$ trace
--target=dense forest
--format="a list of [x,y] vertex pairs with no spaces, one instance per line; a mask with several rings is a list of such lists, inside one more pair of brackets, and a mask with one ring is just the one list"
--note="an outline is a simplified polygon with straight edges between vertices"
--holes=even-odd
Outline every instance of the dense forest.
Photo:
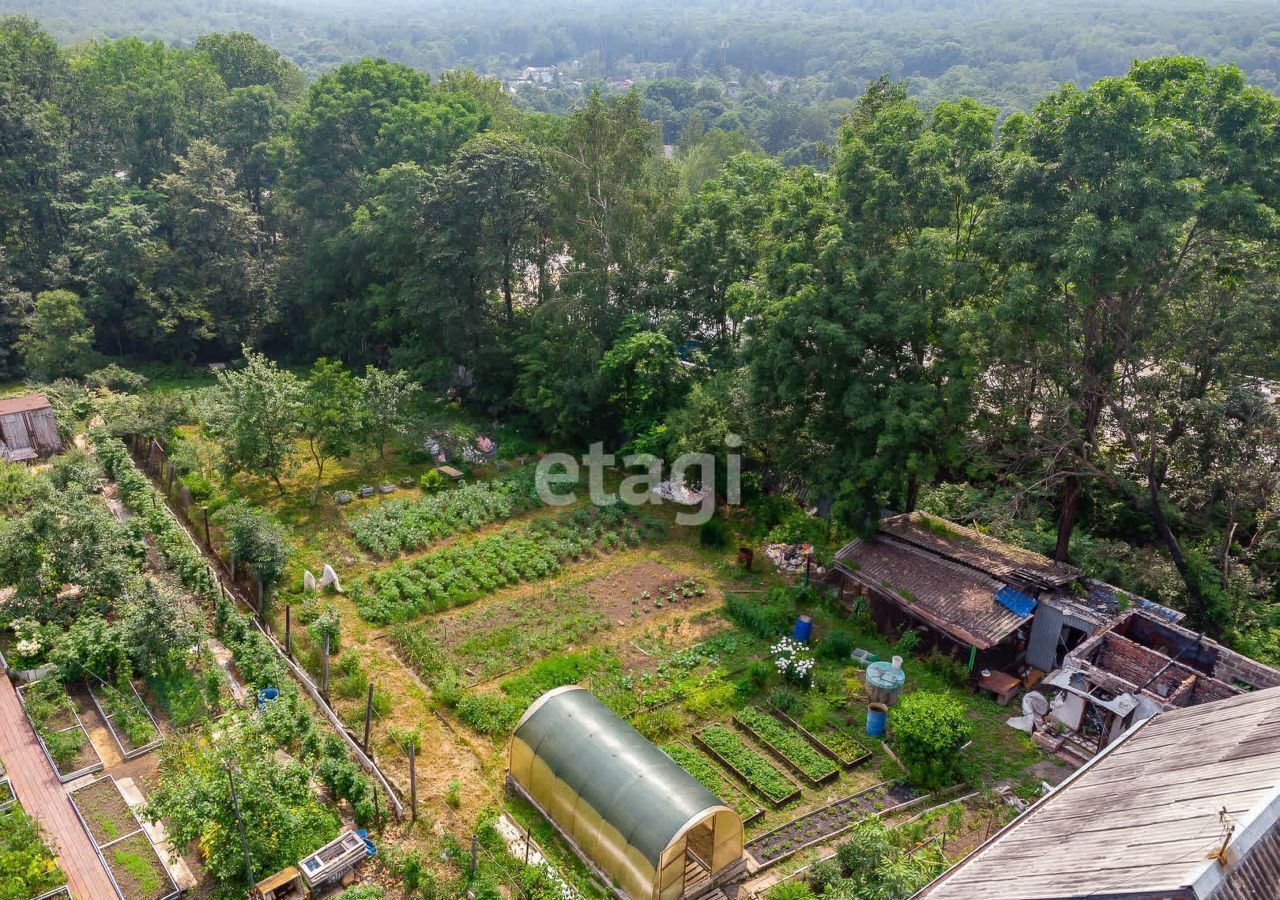
[[464,68],[517,83],[525,67],[556,67],[545,83],[518,83],[521,106],[564,113],[582,102],[595,86],[616,90],[640,83],[642,114],[663,124],[666,142],[674,144],[685,128],[713,127],[739,133],[769,154],[788,153],[792,162],[823,163],[840,121],[870,81],[886,73],[926,103],[971,96],[1004,112],[1023,110],[1065,81],[1085,86],[1102,77],[1123,75],[1133,59],[1181,53],[1241,67],[1250,82],[1274,91],[1280,88],[1280,35],[1275,4],[1266,0],[1149,0],[1120,4],[1088,0],[1069,3],[1029,0],[685,0],[611,0],[536,0],[514,5],[496,0],[387,0],[374,6],[343,0],[182,0],[108,5],[98,0],[8,0],[3,9],[33,15],[62,43],[134,36],[189,49],[206,32],[244,31],[271,45],[311,77],[363,56],[381,56],[432,73]]
[[62,47],[32,19],[8,18],[0,28],[0,360],[7,379],[79,379],[112,361],[133,367],[234,361],[246,345],[303,368],[324,356],[355,370],[392,369],[549,444],[723,454],[728,433],[745,437],[751,492],[786,482],[831,499],[833,521],[850,530],[873,530],[879,510],[921,507],[998,530],[1128,588],[1187,610],[1191,622],[1270,660],[1280,659],[1280,502],[1276,266],[1280,219],[1280,99],[1237,67],[1190,57],[1154,57],[1084,88],[1060,85],[1022,114],[969,98],[924,102],[896,77],[872,78],[849,104],[826,167],[789,166],[706,122],[684,127],[669,159],[640,92],[592,94],[566,115],[521,109],[498,82],[459,70],[436,75],[379,57],[345,63],[313,79],[274,49],[246,33],[207,34],[185,47],[126,38]]

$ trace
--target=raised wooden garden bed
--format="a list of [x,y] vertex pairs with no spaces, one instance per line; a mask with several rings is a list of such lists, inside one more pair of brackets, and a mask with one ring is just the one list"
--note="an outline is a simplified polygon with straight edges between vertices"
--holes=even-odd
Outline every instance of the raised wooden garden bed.
[[838,777],[841,768],[832,759],[816,750],[798,731],[791,729],[779,719],[755,707],[748,707],[736,713],[733,719],[734,725],[747,734],[780,762],[814,786],[826,784]]
[[7,814],[18,802],[10,781],[0,767],[0,816]]
[[[746,744],[738,735],[721,725],[710,725],[691,735],[694,743],[744,784],[757,792],[776,808],[801,797],[801,789],[791,778]],[[751,777],[739,766],[730,761],[726,755],[716,750],[713,744],[723,742],[743,764],[760,772],[761,776]],[[772,789],[762,776],[768,776],[769,780],[778,782],[778,787]],[[783,791],[780,785],[785,785],[789,790]]]
[[[71,698],[63,691],[64,704],[51,716],[39,722],[32,715],[28,705],[27,694],[43,681],[17,687],[17,693],[34,732],[49,763],[62,783],[67,783],[81,777],[103,771],[103,763],[92,743]],[[56,734],[58,741],[79,741],[79,748],[73,758],[64,767],[59,765],[50,749],[46,736],[53,741]]]
[[869,818],[882,816],[889,812],[917,801],[921,796],[903,781],[882,783],[801,816],[750,841],[745,849],[762,867],[768,867],[813,845],[827,841]]
[[723,774],[710,759],[697,750],[682,742],[677,741],[663,746],[663,750],[676,762],[713,794],[738,813],[745,826],[764,815],[764,808]]
[[[126,696],[116,688],[109,685],[95,690],[91,683],[86,682],[86,688],[99,715],[105,723],[125,761],[132,760],[149,752],[164,742],[158,723],[132,683],[128,686],[131,692]],[[134,741],[135,737],[141,738],[137,731],[149,735],[149,739]],[[133,717],[133,722],[122,721],[125,716]]]
[[822,737],[814,734],[777,707],[770,706],[770,711],[776,718],[800,732],[809,743],[819,752],[834,760],[846,769],[854,768],[869,759],[872,754],[866,747],[850,735],[846,730],[831,725],[825,730]]
[[78,817],[88,833],[111,879],[124,900],[169,900],[179,893],[160,851],[153,843],[134,812],[128,805],[113,778],[108,775],[72,792],[70,798]]

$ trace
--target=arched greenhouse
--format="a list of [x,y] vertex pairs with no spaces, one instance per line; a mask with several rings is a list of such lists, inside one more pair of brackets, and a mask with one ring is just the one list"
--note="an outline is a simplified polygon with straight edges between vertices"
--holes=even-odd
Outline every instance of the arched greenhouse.
[[517,726],[510,749],[509,778],[528,797],[592,867],[620,892],[633,900],[674,900],[709,887],[737,870],[743,851],[743,821],[681,767],[585,689],[570,685],[547,692],[532,704]]

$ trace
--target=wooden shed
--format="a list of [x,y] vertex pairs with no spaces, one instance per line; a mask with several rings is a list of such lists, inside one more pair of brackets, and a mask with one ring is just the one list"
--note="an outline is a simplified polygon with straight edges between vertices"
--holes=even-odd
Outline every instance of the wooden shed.
[[44,394],[34,393],[0,400],[0,459],[15,461],[24,461],[58,452],[62,448],[58,434],[57,423],[50,403]]

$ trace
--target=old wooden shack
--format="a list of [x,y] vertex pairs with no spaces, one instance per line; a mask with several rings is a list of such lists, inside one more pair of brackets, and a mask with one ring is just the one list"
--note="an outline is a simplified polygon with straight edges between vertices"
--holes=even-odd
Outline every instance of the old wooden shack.
[[24,461],[58,452],[61,448],[56,419],[52,408],[46,396],[40,392],[20,396],[0,399],[0,458],[12,461]]

